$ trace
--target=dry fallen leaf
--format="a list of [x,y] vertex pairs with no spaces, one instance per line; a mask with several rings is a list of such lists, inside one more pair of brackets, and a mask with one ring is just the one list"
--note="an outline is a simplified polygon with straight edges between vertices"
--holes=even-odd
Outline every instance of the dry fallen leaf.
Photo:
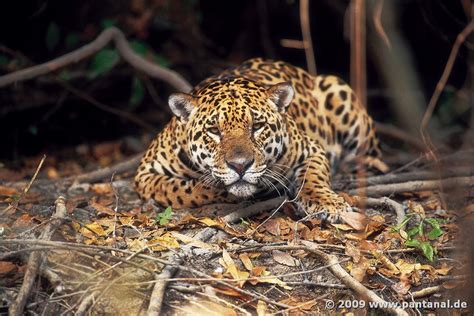
[[118,214],[116,212],[109,207],[107,207],[96,202],[90,202],[89,205],[98,211],[99,214],[104,213],[102,214],[113,215]]
[[363,230],[365,227],[367,223],[367,217],[363,214],[355,212],[342,212],[340,216],[342,221],[344,222],[353,228],[357,230]]
[[254,267],[247,253],[242,253],[238,255],[240,256],[239,257],[244,266],[248,271],[252,271],[252,270]]
[[9,197],[16,195],[19,195],[19,192],[14,188],[12,188],[0,185],[0,196],[4,196]]
[[204,316],[237,316],[237,313],[231,308],[222,305],[212,301],[206,300],[193,300],[182,306],[180,308],[178,312],[177,310],[175,315],[183,315]]
[[17,270],[17,266],[11,262],[7,261],[0,261],[0,277],[4,277],[9,274],[14,272]]
[[275,251],[272,251],[273,259],[280,264],[292,267],[294,267],[298,265],[298,261],[290,255],[288,253],[281,251],[277,250],[273,250]]
[[261,300],[258,300],[256,311],[257,311],[257,316],[263,316],[267,315],[267,306],[265,302]]

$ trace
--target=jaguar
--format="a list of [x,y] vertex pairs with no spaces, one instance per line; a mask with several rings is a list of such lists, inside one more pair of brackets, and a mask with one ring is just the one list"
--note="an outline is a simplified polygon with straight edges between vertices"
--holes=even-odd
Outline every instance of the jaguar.
[[262,197],[272,194],[287,194],[301,211],[308,215],[317,214],[331,222],[339,222],[341,213],[352,211],[351,206],[331,188],[331,175],[340,163],[352,163],[363,157],[380,157],[379,143],[375,134],[373,121],[349,85],[339,78],[331,75],[311,75],[304,70],[284,62],[256,58],[202,81],[189,93],[176,93],[171,95],[168,102],[174,116],[152,142],[142,159],[135,177],[135,188],[142,199],[154,199],[161,206],[171,206],[175,209],[195,208],[214,203],[230,203]]

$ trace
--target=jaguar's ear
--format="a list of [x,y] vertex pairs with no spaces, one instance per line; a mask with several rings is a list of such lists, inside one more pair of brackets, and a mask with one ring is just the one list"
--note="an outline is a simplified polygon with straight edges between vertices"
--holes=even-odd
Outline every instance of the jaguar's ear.
[[170,96],[168,102],[169,106],[174,114],[183,122],[187,122],[188,119],[191,112],[194,108],[196,103],[194,97],[188,94],[184,93],[175,93]]
[[274,85],[267,90],[270,99],[276,106],[279,112],[285,112],[293,99],[295,93],[293,88],[289,82],[283,82]]

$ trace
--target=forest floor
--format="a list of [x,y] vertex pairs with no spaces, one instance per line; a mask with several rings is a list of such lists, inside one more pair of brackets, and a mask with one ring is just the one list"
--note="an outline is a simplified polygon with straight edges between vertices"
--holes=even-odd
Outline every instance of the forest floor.
[[[132,179],[137,158],[124,151],[122,142],[112,142],[87,148],[76,148],[77,153],[68,160],[62,154],[26,159],[21,171],[1,168],[0,206],[0,314],[15,311],[46,315],[75,314],[102,314],[127,315],[164,313],[182,315],[291,314],[337,314],[369,310],[379,314],[416,315],[439,311],[436,304],[458,303],[446,308],[448,312],[465,310],[459,291],[469,280],[469,263],[461,224],[473,222],[472,167],[472,150],[440,157],[436,164],[425,157],[395,151],[386,156],[391,172],[374,176],[370,170],[363,181],[355,175],[340,173],[333,180],[334,186],[358,212],[343,218],[345,223],[329,225],[310,217],[302,219],[295,214],[291,200],[284,196],[265,201],[244,202],[238,205],[212,205],[195,210],[164,209],[149,201],[142,201],[134,191]],[[108,169],[117,163],[129,160],[125,167]],[[388,301],[399,305],[385,305]]]

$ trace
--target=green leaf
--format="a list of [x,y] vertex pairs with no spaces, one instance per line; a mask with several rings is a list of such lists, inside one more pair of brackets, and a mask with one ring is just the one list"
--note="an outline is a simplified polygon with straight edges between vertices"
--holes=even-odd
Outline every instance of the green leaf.
[[443,233],[443,231],[438,227],[434,228],[427,234],[428,239],[432,240],[436,239],[442,235]]
[[421,236],[425,235],[424,234],[423,221],[421,221],[418,226],[419,234]]
[[142,56],[144,56],[147,52],[149,49],[148,45],[143,42],[135,40],[130,43],[130,44],[133,50],[138,54]]
[[440,228],[440,221],[438,219],[434,218],[428,218],[424,220],[426,221],[426,222],[430,224],[433,228]]
[[91,79],[104,74],[111,70],[119,61],[119,56],[118,52],[114,49],[106,48],[98,52],[94,57],[91,64],[91,71],[89,75]]
[[144,96],[144,87],[141,81],[136,77],[134,77],[132,81],[132,92],[131,94],[129,103],[131,106],[133,108],[140,104],[143,100]]
[[408,247],[419,248],[420,250],[420,242],[418,240],[414,239],[412,240],[407,240],[405,243],[406,246]]
[[116,20],[114,19],[108,18],[106,18],[102,20],[101,23],[102,28],[105,29],[116,25]]
[[58,27],[56,23],[52,22],[51,22],[48,27],[45,40],[46,41],[46,45],[49,51],[53,51],[59,42],[60,36],[60,32]]
[[423,242],[421,243],[420,244],[420,248],[423,252],[424,256],[430,261],[433,261],[434,254],[434,250],[430,243],[428,242]]
[[74,48],[78,46],[79,40],[79,35],[75,32],[71,32],[66,36],[65,43],[67,49],[69,50]]
[[169,221],[172,217],[172,210],[171,206],[169,206],[162,212],[157,214],[157,221],[159,221],[159,224],[162,225],[167,225]]
[[419,232],[419,226],[418,226],[416,227],[415,227],[411,229],[407,232],[408,236],[411,238],[418,234],[419,234],[420,230]]
[[409,216],[405,216],[404,220],[398,225],[392,228],[393,233],[394,232],[398,232],[400,229],[404,228],[409,221],[412,217],[410,214]]

